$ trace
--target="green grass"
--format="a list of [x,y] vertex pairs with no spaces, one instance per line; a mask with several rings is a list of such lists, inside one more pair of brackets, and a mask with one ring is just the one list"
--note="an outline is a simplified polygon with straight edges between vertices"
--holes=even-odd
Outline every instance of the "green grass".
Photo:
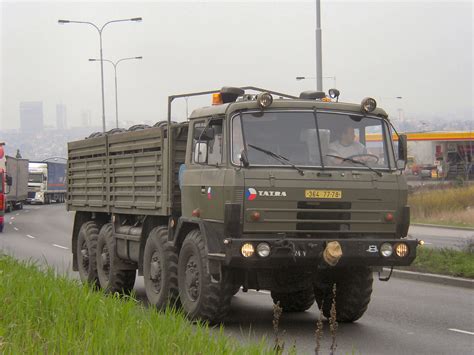
[[424,247],[417,247],[417,257],[411,266],[404,268],[408,270],[439,274],[468,278],[474,278],[474,255],[473,246],[472,244],[461,251],[446,248],[442,249],[432,249]]
[[80,285],[78,281],[56,275],[52,269],[42,270],[31,263],[19,262],[10,257],[0,255],[0,353],[11,354],[61,353],[76,354],[92,353],[97,354],[256,354],[271,352],[263,340],[258,344],[240,345],[223,334],[223,328],[211,329],[202,324],[192,325],[181,313],[171,310],[161,314],[153,309],[145,309],[142,304],[131,297],[108,296]]
[[413,222],[444,225],[449,226],[474,227],[474,185],[463,187],[455,187],[439,189],[435,189],[417,192],[409,196],[409,203],[411,210],[411,218]]

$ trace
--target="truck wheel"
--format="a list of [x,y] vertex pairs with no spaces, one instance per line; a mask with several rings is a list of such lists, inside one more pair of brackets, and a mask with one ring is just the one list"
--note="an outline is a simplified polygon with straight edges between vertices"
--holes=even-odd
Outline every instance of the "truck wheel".
[[167,227],[156,227],[150,232],[145,245],[143,260],[143,270],[145,289],[147,297],[150,303],[159,309],[165,309],[168,305],[175,306],[179,306],[178,301],[178,257],[174,246],[168,242],[168,231]]
[[47,194],[44,198],[44,204],[50,204],[50,196],[48,195]]
[[271,292],[271,296],[275,305],[278,302],[280,302],[280,306],[284,312],[303,312],[309,309],[313,305],[315,298],[313,290],[310,287],[309,289],[288,293]]
[[323,313],[326,318],[330,318],[330,311],[332,303],[332,285],[336,283],[336,318],[338,322],[353,322],[359,319],[366,311],[371,298],[373,279],[373,271],[369,268],[361,267],[348,269],[338,270],[334,276],[324,275],[319,279],[314,288],[317,303],[321,308],[321,303],[324,299],[323,308]]
[[101,229],[98,237],[97,246],[97,252],[96,257],[99,286],[109,293],[113,293],[117,292],[127,294],[133,289],[136,276],[136,270],[124,269],[119,268],[121,261],[115,252],[116,248],[116,242],[112,233],[112,224],[107,222]]
[[81,280],[83,284],[90,284],[94,286],[98,284],[98,280],[96,260],[97,241],[98,239],[99,227],[93,220],[83,223],[78,234],[77,243],[77,251],[78,269]]
[[208,268],[208,257],[205,242],[199,230],[192,230],[186,237],[179,254],[178,273],[178,280],[180,300],[183,307],[189,318],[194,319],[199,319],[213,323],[217,323],[222,320],[229,311],[232,297],[235,290],[233,283],[228,281],[228,277],[224,274],[219,282],[212,280]]

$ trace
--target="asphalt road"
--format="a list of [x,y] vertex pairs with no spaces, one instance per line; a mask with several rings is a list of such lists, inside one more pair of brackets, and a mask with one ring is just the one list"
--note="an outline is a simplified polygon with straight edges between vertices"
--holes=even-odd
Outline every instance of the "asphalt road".
[[426,247],[443,248],[463,249],[470,242],[474,242],[474,230],[468,230],[445,228],[422,226],[418,226],[412,225],[409,230],[408,235],[410,239],[415,239],[424,240]]
[[[374,281],[374,290],[368,312],[355,324],[340,324],[337,334],[338,354],[352,353],[361,354],[474,354],[474,290],[393,278],[388,282]],[[71,262],[70,237],[72,228],[73,214],[65,212],[64,205],[50,205],[48,206],[26,206],[24,210],[7,214],[5,231],[0,236],[0,249],[21,259],[34,259],[52,266],[61,272],[76,274],[70,272]],[[225,333],[243,341],[257,341],[264,337],[272,344],[273,338],[272,319],[273,321],[272,302],[268,292],[249,291],[248,293],[239,292],[234,298],[231,311],[224,323]],[[283,338],[287,349],[295,344],[299,353],[314,353],[315,341],[314,333],[319,315],[318,311],[314,305],[308,312],[294,314],[283,314],[279,328],[285,332]],[[328,354],[331,341],[328,323],[324,321],[324,333],[321,353]],[[417,228],[414,233],[431,233],[433,238],[451,238],[444,235],[444,230],[429,231]],[[137,278],[136,288],[138,297],[144,299],[143,278]]]

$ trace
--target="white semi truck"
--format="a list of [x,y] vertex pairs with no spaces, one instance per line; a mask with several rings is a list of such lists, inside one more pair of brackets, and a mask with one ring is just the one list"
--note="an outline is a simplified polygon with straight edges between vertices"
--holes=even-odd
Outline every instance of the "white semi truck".
[[28,194],[27,203],[33,203],[48,204],[52,202],[60,203],[65,202],[66,188],[66,163],[50,162],[30,162],[29,167]]

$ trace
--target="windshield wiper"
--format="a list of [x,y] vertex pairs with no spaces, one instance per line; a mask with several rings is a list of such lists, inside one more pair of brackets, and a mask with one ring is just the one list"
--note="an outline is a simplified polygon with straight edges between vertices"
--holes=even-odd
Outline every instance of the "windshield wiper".
[[339,156],[330,154],[326,154],[326,156],[337,158],[342,160],[343,162],[348,161],[353,163],[362,165],[366,167],[370,170],[374,172],[379,176],[382,177],[382,173],[374,169],[365,163],[361,161],[356,160],[351,158],[346,158]]
[[304,175],[304,171],[298,167],[287,158],[281,155],[265,149],[251,144],[248,144],[248,146],[260,151],[272,157],[281,162],[290,166],[296,170],[297,170],[300,175],[302,176]]

